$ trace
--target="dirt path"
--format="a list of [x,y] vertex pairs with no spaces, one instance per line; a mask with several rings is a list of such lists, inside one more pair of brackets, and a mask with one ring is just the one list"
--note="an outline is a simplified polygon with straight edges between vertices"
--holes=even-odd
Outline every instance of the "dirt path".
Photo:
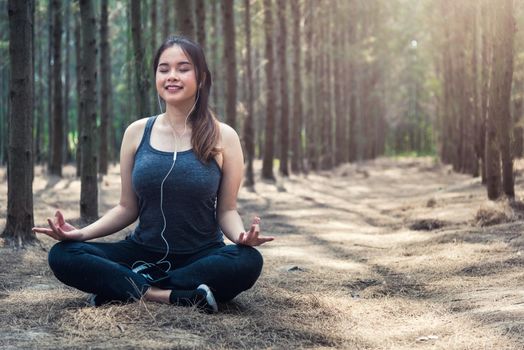
[[[0,347],[11,348],[45,347],[144,348],[304,348],[395,349],[524,349],[524,240],[522,215],[501,203],[489,204],[478,179],[452,173],[445,167],[434,165],[431,160],[380,160],[358,165],[346,165],[331,173],[294,177],[274,185],[258,182],[255,192],[240,191],[240,211],[246,224],[255,213],[262,218],[261,229],[278,237],[276,241],[261,248],[265,257],[264,273],[255,287],[221,308],[223,312],[211,317],[191,310],[148,303],[92,308],[85,305],[85,295],[62,286],[53,278],[46,266],[44,249],[33,248],[19,255],[0,247],[0,308]],[[39,175],[35,184],[36,218],[41,223],[56,207],[65,208],[67,218],[76,216],[79,185],[71,168],[64,179],[52,179]],[[105,210],[118,200],[119,180],[115,169],[101,184],[101,205]],[[480,208],[485,209],[484,220],[497,213],[509,216],[496,225],[480,227],[475,217]],[[524,193],[524,184],[519,176],[516,193]],[[0,203],[5,203],[6,191],[3,185],[0,189]],[[43,237],[42,245],[47,251],[53,242]]]

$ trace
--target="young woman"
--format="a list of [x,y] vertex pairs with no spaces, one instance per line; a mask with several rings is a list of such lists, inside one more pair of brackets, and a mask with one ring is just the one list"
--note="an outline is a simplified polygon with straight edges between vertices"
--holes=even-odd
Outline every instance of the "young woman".
[[[49,264],[56,277],[63,283],[92,294],[91,302],[98,305],[113,301],[129,301],[141,299],[180,305],[196,305],[209,312],[217,312],[217,301],[227,301],[253,286],[261,272],[263,261],[260,253],[253,247],[275,239],[259,235],[259,218],[255,217],[249,230],[245,230],[236,207],[237,196],[243,174],[243,156],[238,135],[231,127],[218,121],[207,106],[212,81],[202,49],[198,44],[184,37],[176,36],[168,39],[159,47],[154,59],[154,68],[158,98],[165,102],[166,113],[136,121],[127,128],[123,138],[120,157],[121,177],[121,196],[119,204],[89,226],[78,229],[67,223],[59,210],[53,220],[48,219],[49,228],[35,227],[34,232],[46,234],[61,242],[53,246],[49,254]],[[133,233],[124,240],[112,243],[84,242],[117,232],[134,222],[138,217],[139,222]],[[223,234],[235,244],[227,246],[223,241]]]

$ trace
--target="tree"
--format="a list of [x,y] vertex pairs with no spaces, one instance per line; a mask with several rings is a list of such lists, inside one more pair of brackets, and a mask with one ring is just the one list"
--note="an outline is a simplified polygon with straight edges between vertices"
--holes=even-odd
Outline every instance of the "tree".
[[81,186],[80,209],[81,219],[86,222],[96,220],[98,215],[97,161],[95,147],[95,131],[97,115],[96,112],[96,59],[97,51],[95,34],[96,32],[96,21],[93,2],[89,0],[80,0],[81,33],[82,41],[82,72],[81,76],[83,80],[81,87],[82,87],[81,107],[84,111],[81,122],[82,122],[80,138],[81,150]]
[[223,20],[224,50],[224,63],[226,75],[225,77],[226,83],[226,120],[227,124],[236,129],[236,100],[237,78],[236,56],[235,43],[235,30],[234,17],[233,0],[223,0],[221,5]]
[[195,34],[195,26],[193,18],[193,0],[177,0],[174,8],[175,12],[176,22],[175,20],[177,34],[181,34],[186,36],[194,40],[196,39]]
[[[488,113],[488,118],[492,126],[495,127],[502,164],[502,182],[503,190],[507,197],[514,199],[513,157],[511,148],[512,132],[510,109],[511,92],[513,72],[513,46],[515,30],[515,23],[513,15],[513,0],[502,0],[496,3],[490,2],[490,12],[493,16],[492,25],[493,34],[492,37],[493,52]],[[492,195],[489,199],[494,199]]]
[[51,174],[62,176],[63,150],[62,150],[64,139],[64,129],[62,85],[62,57],[61,53],[62,47],[62,15],[61,8],[63,3],[59,0],[52,0],[51,2],[53,17],[53,94],[53,114],[51,115],[53,126],[53,136],[50,140],[52,145],[51,160],[49,164],[49,170]]
[[302,139],[301,135],[302,131],[302,104],[302,86],[301,53],[301,42],[300,23],[301,17],[300,2],[297,0],[291,0],[291,12],[293,15],[293,65],[294,69],[293,74],[293,115],[291,135],[291,151],[292,156],[291,161],[291,172],[298,173],[302,171],[302,159],[303,155],[302,148]]
[[100,61],[101,97],[101,106],[99,142],[99,155],[100,153],[99,170],[99,174],[107,174],[108,170],[108,164],[109,142],[108,138],[109,124],[111,114],[111,75],[110,68],[111,64],[109,40],[108,15],[108,0],[102,0],[101,5],[100,32],[100,46],[101,48]]
[[289,101],[287,81],[288,81],[286,45],[287,41],[286,12],[286,0],[278,0],[277,5],[277,13],[279,24],[279,40],[277,57],[279,61],[278,68],[279,66],[280,92],[281,100],[279,113],[280,115],[280,162],[279,171],[282,176],[289,176],[288,154],[289,144]]
[[149,81],[147,78],[147,73],[148,71],[145,66],[145,61],[144,46],[142,38],[141,17],[141,4],[140,0],[131,0],[131,23],[132,38],[134,53],[134,63],[136,84],[137,106],[139,116],[144,117],[150,114],[149,97]]
[[306,4],[305,19],[304,23],[306,43],[307,47],[305,60],[306,80],[306,100],[307,105],[305,109],[306,121],[305,119],[306,133],[306,144],[307,172],[311,169],[316,170],[317,161],[315,123],[316,125],[316,111],[314,77],[314,71],[316,67],[316,61],[314,55],[314,49],[317,37],[314,32],[315,20],[315,13],[313,5],[313,0],[308,0]]
[[70,26],[71,11],[70,7],[71,5],[68,0],[65,4],[65,18],[64,22],[65,32],[65,60],[64,64],[65,74],[65,79],[63,95],[64,104],[63,119],[63,158],[64,162],[70,162],[73,158],[71,152],[71,147],[69,138],[70,126],[69,114],[70,108],[70,87],[71,83],[70,64],[70,37],[71,33]]
[[26,1],[8,0],[9,26],[9,48],[10,64],[9,99],[10,109],[9,120],[8,163],[7,167],[8,181],[8,194],[7,217],[5,229],[2,234],[7,244],[16,247],[21,247],[36,240],[36,236],[31,230],[34,224],[32,188],[33,174],[33,144],[32,140],[33,126],[34,73],[33,54],[32,55],[34,33],[33,29],[34,17],[34,2],[30,0]]
[[246,68],[247,96],[246,100],[247,114],[244,124],[244,141],[245,145],[247,162],[245,170],[246,178],[244,183],[246,187],[254,187],[254,172],[253,168],[254,152],[254,121],[253,112],[254,114],[253,87],[254,83],[253,78],[251,56],[251,31],[250,4],[250,0],[244,0],[245,10],[244,16],[246,49]]
[[262,174],[262,178],[273,181],[275,180],[273,172],[274,146],[275,119],[275,95],[273,90],[270,85],[274,81],[273,72],[273,34],[272,4],[272,0],[264,0],[264,17],[265,39],[265,49],[266,61],[265,66],[267,86],[266,87],[266,122]]
[[206,51],[206,15],[205,4],[204,0],[196,0],[195,4],[196,20],[196,38],[201,47]]
[[82,101],[83,95],[83,87],[84,79],[82,75],[84,73],[82,67],[83,63],[82,54],[82,28],[80,18],[79,2],[75,2],[73,6],[74,20],[75,53],[76,59],[75,65],[76,81],[77,105],[77,133],[78,137],[76,151],[76,176],[80,178],[82,169],[82,163],[81,159],[82,155],[82,139],[81,137],[85,112],[84,107],[86,103]]

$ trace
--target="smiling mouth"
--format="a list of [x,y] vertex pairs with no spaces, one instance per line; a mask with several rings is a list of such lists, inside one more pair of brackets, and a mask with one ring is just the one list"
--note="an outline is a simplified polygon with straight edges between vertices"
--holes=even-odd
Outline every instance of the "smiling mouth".
[[178,91],[182,89],[182,87],[178,86],[169,86],[165,87],[166,90],[171,91]]

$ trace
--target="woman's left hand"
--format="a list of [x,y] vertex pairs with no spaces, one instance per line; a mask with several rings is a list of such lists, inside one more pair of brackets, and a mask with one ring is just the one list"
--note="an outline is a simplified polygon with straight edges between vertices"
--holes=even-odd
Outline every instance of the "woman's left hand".
[[251,246],[257,246],[270,241],[274,240],[274,237],[270,236],[259,236],[260,230],[259,224],[260,224],[260,217],[255,217],[252,222],[250,230],[246,233],[244,232],[240,233],[238,238],[236,244]]

